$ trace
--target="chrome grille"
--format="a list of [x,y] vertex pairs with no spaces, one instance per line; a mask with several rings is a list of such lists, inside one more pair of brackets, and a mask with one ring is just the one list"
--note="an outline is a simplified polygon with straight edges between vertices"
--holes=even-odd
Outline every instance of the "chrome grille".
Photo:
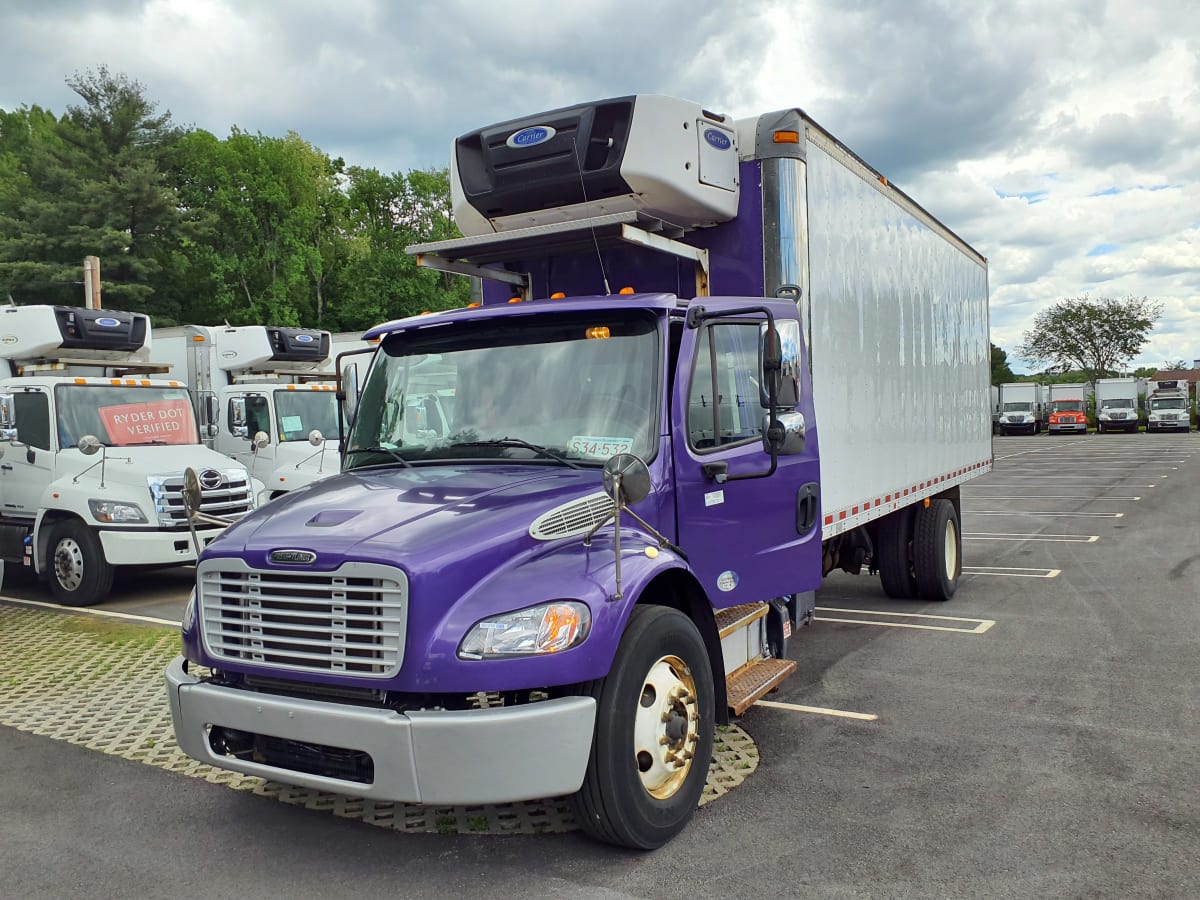
[[[252,510],[252,490],[247,474],[243,472],[221,472],[220,484],[208,489],[202,486],[200,511],[211,515],[237,519]],[[150,478],[150,486],[160,524],[165,527],[178,526],[183,527],[187,526],[187,516],[182,497],[183,475]]]
[[202,562],[197,573],[198,608],[205,645],[216,659],[284,670],[381,678],[393,676],[402,665],[407,613],[407,578],[393,567],[362,563],[346,563],[334,572],[256,570],[237,559],[215,559]]

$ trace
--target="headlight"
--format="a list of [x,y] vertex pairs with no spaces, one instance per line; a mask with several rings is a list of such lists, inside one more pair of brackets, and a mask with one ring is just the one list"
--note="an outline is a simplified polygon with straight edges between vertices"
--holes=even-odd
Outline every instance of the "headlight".
[[512,612],[489,617],[476,623],[459,645],[458,656],[463,659],[492,659],[535,655],[562,651],[575,646],[585,639],[590,628],[590,611],[586,604],[576,601],[560,600]]
[[108,523],[135,524],[145,524],[147,520],[141,509],[136,504],[114,501],[91,499],[88,503],[92,516],[98,521]]

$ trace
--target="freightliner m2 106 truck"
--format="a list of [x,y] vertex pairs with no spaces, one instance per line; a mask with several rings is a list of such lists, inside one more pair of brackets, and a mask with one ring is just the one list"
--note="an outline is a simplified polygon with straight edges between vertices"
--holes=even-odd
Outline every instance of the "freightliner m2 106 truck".
[[[57,602],[78,607],[98,602],[110,591],[115,568],[191,563],[196,557],[181,496],[185,469],[197,469],[202,486],[202,512],[220,518],[238,517],[253,508],[256,490],[244,466],[203,446],[190,397],[182,381],[151,377],[163,369],[149,363],[152,341],[148,317],[136,313],[54,306],[0,307],[0,537],[5,558],[18,559],[47,579]],[[203,523],[197,537],[206,542],[218,529]]]
[[1048,408],[1047,429],[1049,433],[1074,433],[1087,434],[1087,417],[1085,405],[1085,394],[1087,386],[1085,383],[1061,383],[1048,385]]
[[[474,131],[455,141],[451,169],[455,216],[466,238],[413,248],[421,264],[485,279],[483,306],[390,322],[366,333],[379,341],[346,441],[342,474],[280,499],[227,530],[203,555],[183,634],[183,655],[167,668],[169,694],[180,747],[214,766],[363,797],[430,804],[480,804],[570,794],[580,826],[599,839],[631,847],[656,848],[682,829],[698,803],[711,756],[714,726],[740,714],[796,668],[788,642],[813,615],[815,589],[832,569],[877,571],[890,596],[948,600],[960,579],[959,485],[991,468],[986,260],[797,108],[736,121],[681,100],[641,95],[552,111]],[[453,399],[432,427],[430,396]]]
[[322,330],[261,326],[184,326],[156,331],[154,358],[170,365],[172,376],[184,381],[193,392],[202,415],[211,419],[210,446],[247,466],[255,478],[264,482],[270,498],[336,473],[339,467],[338,417],[333,368],[332,335]]
[[1033,382],[1004,383],[1000,387],[1000,405],[999,422],[1000,434],[1005,435],[1020,431],[1033,435],[1040,433],[1045,420],[1044,393],[1043,385]]
[[1191,406],[1187,381],[1180,380],[1148,381],[1146,401],[1147,432],[1172,430],[1191,431]]
[[1095,383],[1095,396],[1098,434],[1119,430],[1131,433],[1137,433],[1139,420],[1138,403],[1138,389],[1136,379],[1127,377],[1097,379]]

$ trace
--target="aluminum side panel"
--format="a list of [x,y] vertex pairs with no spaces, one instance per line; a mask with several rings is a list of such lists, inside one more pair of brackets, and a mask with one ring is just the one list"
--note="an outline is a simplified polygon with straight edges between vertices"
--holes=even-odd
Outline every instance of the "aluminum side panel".
[[991,460],[987,267],[891,197],[883,186],[861,176],[822,147],[810,141],[807,154],[811,335],[814,396],[821,437],[823,535],[827,538],[988,470]]

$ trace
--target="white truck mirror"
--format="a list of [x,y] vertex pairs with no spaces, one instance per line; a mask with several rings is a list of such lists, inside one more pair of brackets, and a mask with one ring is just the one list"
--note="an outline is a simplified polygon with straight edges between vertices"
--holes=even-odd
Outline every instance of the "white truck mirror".
[[234,397],[229,400],[229,425],[231,433],[238,437],[249,438],[246,416],[246,397]]
[[103,446],[95,435],[87,434],[80,438],[76,446],[84,456],[88,456],[95,455]]
[[266,447],[269,443],[270,439],[266,432],[262,431],[257,431],[253,437],[252,442],[253,446],[256,451]]
[[325,440],[324,436],[319,429],[314,429],[309,432],[307,438],[308,442],[314,447],[318,447],[322,446]]

